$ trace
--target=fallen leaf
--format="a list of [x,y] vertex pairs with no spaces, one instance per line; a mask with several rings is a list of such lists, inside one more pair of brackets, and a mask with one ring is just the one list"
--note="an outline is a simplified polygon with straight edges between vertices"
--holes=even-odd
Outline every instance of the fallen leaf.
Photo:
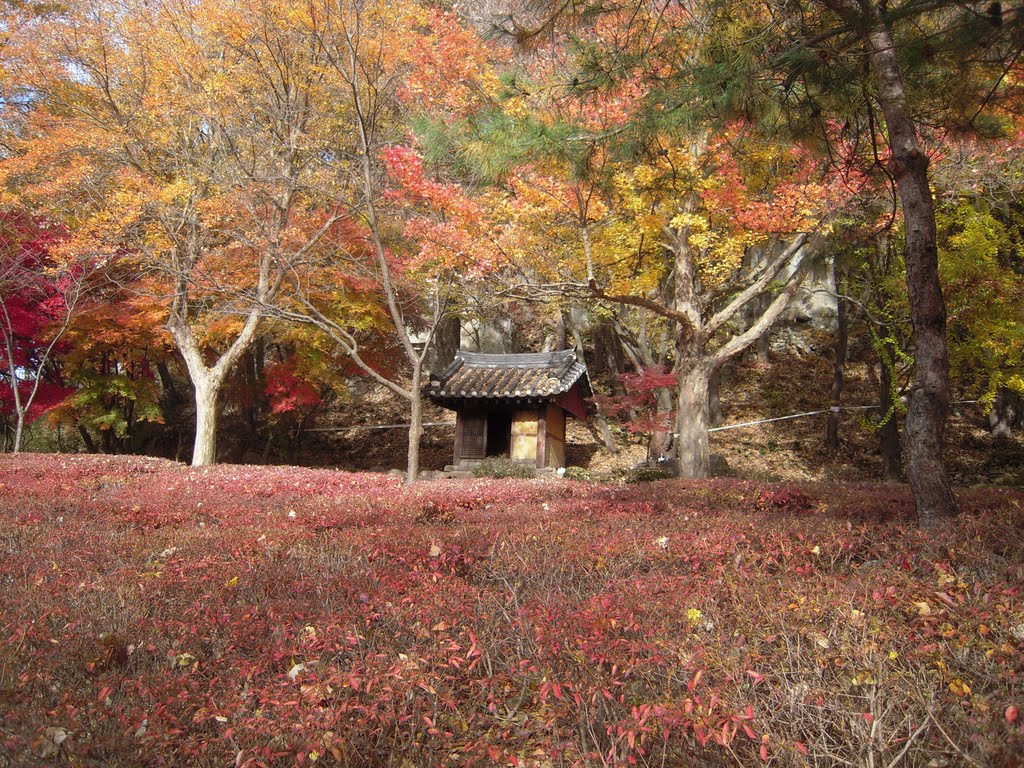
[[958,696],[965,696],[971,694],[971,689],[968,684],[958,678],[956,678],[949,683],[948,687],[951,693]]

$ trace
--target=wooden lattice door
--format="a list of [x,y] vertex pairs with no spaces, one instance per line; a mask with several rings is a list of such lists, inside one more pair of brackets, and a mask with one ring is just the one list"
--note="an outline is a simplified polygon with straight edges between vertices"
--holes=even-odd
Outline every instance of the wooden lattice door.
[[460,459],[483,459],[486,455],[487,420],[485,416],[464,414],[461,418],[462,431],[461,436],[461,452]]

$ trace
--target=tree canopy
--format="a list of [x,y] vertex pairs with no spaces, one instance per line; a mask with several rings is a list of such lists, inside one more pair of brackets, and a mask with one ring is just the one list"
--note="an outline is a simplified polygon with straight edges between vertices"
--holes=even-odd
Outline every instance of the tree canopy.
[[410,416],[408,474],[418,473],[423,376],[457,318],[514,317],[528,303],[554,343],[612,343],[621,349],[617,382],[654,381],[658,451],[672,454],[682,475],[699,478],[709,472],[709,403],[722,370],[769,334],[810,272],[833,263],[843,301],[909,362],[910,379],[880,355],[894,394],[906,395],[907,470],[923,525],[938,524],[956,512],[942,464],[945,425],[953,396],[984,398],[1024,388],[1020,308],[1024,10],[1016,3],[817,0],[808,3],[693,0],[677,3],[503,3],[448,10],[418,1],[86,0],[74,4],[3,2],[1,189],[5,226],[0,303],[6,315],[3,409],[18,431],[44,410],[108,450],[142,450],[188,437],[195,465],[217,461],[217,416],[226,408],[246,413],[252,428],[310,413],[346,388],[339,370],[367,377],[406,401]]

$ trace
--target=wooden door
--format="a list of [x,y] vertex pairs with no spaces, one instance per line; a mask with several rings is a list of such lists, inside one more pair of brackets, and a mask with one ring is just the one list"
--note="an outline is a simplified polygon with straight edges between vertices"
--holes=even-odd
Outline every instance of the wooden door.
[[511,456],[512,460],[534,463],[537,457],[538,410],[525,410],[516,412],[512,422],[511,449]]
[[458,418],[457,440],[455,455],[455,462],[459,463],[462,459],[483,459],[486,455],[487,439],[487,421],[484,414],[471,414],[459,413]]

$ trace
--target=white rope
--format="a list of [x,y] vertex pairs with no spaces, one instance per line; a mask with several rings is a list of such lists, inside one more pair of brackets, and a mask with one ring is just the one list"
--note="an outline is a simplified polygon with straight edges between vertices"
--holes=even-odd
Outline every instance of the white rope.
[[[751,421],[718,427],[710,428],[708,432],[715,432],[775,422],[828,413],[836,413],[840,411],[867,410],[876,410],[880,407],[876,405],[870,405],[866,406],[844,406],[846,407],[832,406],[827,409],[800,413],[760,420]],[[952,402],[951,405],[968,404],[975,404],[981,402],[977,400],[962,400]]]
[[761,420],[752,421],[712,428],[707,432],[714,432],[727,430],[786,420],[827,413],[827,409],[815,411],[800,413],[784,416]]
[[[360,425],[303,429],[302,432],[331,432],[355,430],[361,429],[370,430],[399,429],[408,429],[411,425],[407,423],[405,424],[377,425]],[[454,422],[428,422],[421,425],[423,427],[447,426],[454,427]]]
[[[878,409],[878,405],[868,405],[866,406],[832,406],[827,409],[800,413],[760,420],[751,421],[717,427],[709,429],[709,433],[805,417],[833,412]],[[408,429],[410,424],[376,425],[359,425],[317,428],[309,428],[301,431],[308,432],[333,432],[363,429],[368,430],[401,429]],[[453,422],[429,422],[421,424],[422,427],[455,426]],[[951,405],[968,404],[978,404],[979,400],[961,400],[955,401]]]

